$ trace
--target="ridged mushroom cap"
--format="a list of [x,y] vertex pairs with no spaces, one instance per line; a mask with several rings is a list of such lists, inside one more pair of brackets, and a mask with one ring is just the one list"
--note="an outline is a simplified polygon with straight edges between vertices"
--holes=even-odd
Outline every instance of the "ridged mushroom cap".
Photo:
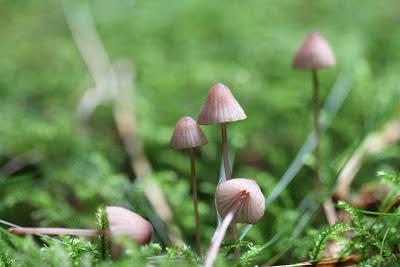
[[224,218],[231,208],[234,203],[244,191],[250,195],[245,201],[234,217],[233,222],[240,223],[254,224],[258,222],[264,214],[265,206],[265,199],[263,194],[260,189],[255,180],[243,178],[234,178],[226,181],[219,185],[216,192],[216,203],[217,209],[221,216]]
[[139,215],[127,209],[120,207],[110,206],[112,207],[106,207],[106,214],[108,221],[109,227],[109,231],[111,236],[125,235],[131,238],[139,244],[146,244],[150,242],[152,237],[153,229],[152,225],[146,220]]
[[209,92],[206,100],[200,111],[200,113],[197,122],[202,125],[206,125],[220,123],[237,121],[246,119],[247,117],[245,113],[240,105],[232,94],[229,88],[221,83],[217,83],[219,84],[214,85]]
[[199,126],[195,120],[188,116],[185,116],[180,119],[176,125],[171,141],[171,147],[175,149],[183,149],[197,147],[203,145],[207,143],[207,139],[202,130]]
[[333,67],[336,65],[336,59],[331,47],[324,37],[317,32],[311,32],[307,37],[296,53],[293,63],[293,67],[299,69],[315,69]]

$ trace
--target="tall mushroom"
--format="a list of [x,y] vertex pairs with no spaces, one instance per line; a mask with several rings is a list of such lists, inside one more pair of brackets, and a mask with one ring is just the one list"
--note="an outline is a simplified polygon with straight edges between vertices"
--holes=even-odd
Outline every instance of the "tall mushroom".
[[231,179],[219,185],[216,194],[216,203],[218,211],[224,219],[221,224],[217,229],[215,238],[209,249],[205,262],[205,267],[211,267],[217,255],[220,246],[230,223],[240,223],[255,224],[260,220],[264,213],[265,207],[265,198],[256,182],[252,179],[240,178]]
[[196,252],[200,255],[201,245],[201,241],[200,218],[198,208],[198,201],[197,182],[195,165],[194,148],[206,144],[207,140],[203,132],[195,120],[188,116],[185,116],[180,119],[176,125],[172,138],[171,143],[171,147],[175,149],[186,149],[189,154],[191,167],[192,189],[193,191],[194,209],[196,225]]
[[226,179],[231,179],[231,173],[229,161],[228,156],[228,151],[227,134],[226,123],[231,122],[238,121],[246,119],[247,117],[241,106],[232,94],[229,88],[221,83],[217,83],[219,84],[214,85],[209,92],[206,100],[200,111],[197,122],[201,125],[220,124],[221,126],[221,132],[223,153],[223,157],[224,167]]
[[320,166],[320,127],[319,114],[320,110],[319,89],[319,82],[317,73],[317,69],[334,67],[336,64],[335,56],[328,42],[324,38],[324,37],[317,32],[311,32],[307,37],[296,53],[293,63],[293,67],[296,69],[303,69],[311,71],[312,83],[313,84],[312,91],[312,96],[314,123],[316,143],[315,154],[315,188],[317,193],[320,194],[321,189]]
[[139,244],[146,244],[150,242],[152,237],[153,229],[152,225],[146,220],[139,215],[125,208],[111,206],[106,208],[106,212],[109,228],[108,230],[81,229],[63,228],[32,228],[28,227],[18,228],[10,228],[9,231],[15,234],[20,235],[34,234],[57,235],[86,236],[117,236],[124,235],[129,237]]

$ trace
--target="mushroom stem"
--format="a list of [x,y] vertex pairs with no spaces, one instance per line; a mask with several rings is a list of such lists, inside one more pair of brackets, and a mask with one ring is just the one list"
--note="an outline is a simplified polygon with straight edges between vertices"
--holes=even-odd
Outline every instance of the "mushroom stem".
[[[222,139],[223,157],[224,167],[226,180],[229,180],[231,177],[231,172],[229,160],[228,146],[227,135],[226,123],[221,123],[221,135]],[[237,239],[237,228],[235,224],[234,223],[231,227],[230,232],[232,241]],[[238,250],[235,250],[235,257],[239,257],[239,253]]]
[[312,69],[312,82],[313,86],[312,101],[314,121],[315,134],[316,142],[316,147],[314,152],[315,156],[315,188],[316,192],[319,198],[321,194],[321,190],[320,167],[320,123],[319,119],[320,115],[320,111],[319,88],[319,83],[316,69]]
[[228,153],[228,147],[227,134],[226,123],[221,123],[221,132],[222,142],[223,154],[223,158],[225,174],[227,180],[231,178],[231,173],[229,160]]
[[22,228],[10,228],[9,231],[14,234],[21,235],[25,235],[32,234],[37,235],[41,234],[48,235],[60,235],[81,236],[90,236],[109,235],[109,231],[102,231],[90,229],[83,229],[61,228],[37,228],[26,227]]
[[[323,194],[322,192],[320,172],[321,161],[320,154],[320,111],[319,88],[319,82],[317,73],[317,69],[312,69],[312,77],[313,91],[312,95],[313,109],[314,123],[316,143],[316,147],[314,152],[315,156],[315,191],[317,195],[319,201]],[[337,216],[334,208],[332,204],[329,200],[323,200],[323,209],[326,217],[330,225],[335,224],[337,220]]]
[[236,213],[242,206],[246,200],[249,196],[249,193],[244,190],[239,197],[232,205],[230,210],[226,215],[220,226],[217,228],[216,233],[217,233],[215,237],[214,241],[211,245],[208,251],[205,262],[205,267],[212,267],[214,262],[217,255],[223,239],[226,233],[228,227],[232,221]]
[[196,251],[199,256],[201,252],[201,235],[200,222],[200,218],[198,208],[198,198],[197,185],[197,181],[195,165],[194,149],[193,148],[189,148],[190,161],[191,165],[191,173],[192,183],[193,197],[194,203],[193,201],[194,207],[195,220],[196,226]]

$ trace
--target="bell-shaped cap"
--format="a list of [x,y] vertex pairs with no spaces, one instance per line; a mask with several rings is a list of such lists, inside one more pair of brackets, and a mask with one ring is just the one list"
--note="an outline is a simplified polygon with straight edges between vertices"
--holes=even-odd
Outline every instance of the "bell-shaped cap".
[[195,120],[188,116],[185,116],[180,119],[176,125],[171,141],[171,147],[175,149],[184,149],[197,147],[203,145],[207,143],[207,139],[202,130],[199,126]]
[[114,236],[123,235],[128,236],[139,244],[146,244],[150,242],[152,237],[153,229],[152,225],[146,220],[139,215],[127,209],[120,207],[111,206],[106,208],[106,215],[108,220],[110,236]]
[[245,201],[241,207],[236,213],[233,219],[233,223],[241,223],[254,224],[258,222],[264,214],[265,206],[265,199],[263,194],[260,189],[255,180],[243,178],[234,178],[226,181],[219,185],[216,192],[216,203],[217,209],[221,216],[225,217],[230,210],[233,205],[244,192],[250,195]]
[[311,32],[300,47],[295,56],[293,63],[293,68],[304,69],[315,69],[333,67],[336,65],[336,59],[331,47],[324,37],[317,32]]
[[206,100],[200,111],[200,113],[197,121],[200,125],[205,125],[237,121],[246,119],[247,117],[245,113],[240,105],[232,94],[229,88],[222,83],[218,83],[212,87],[212,88],[209,92]]

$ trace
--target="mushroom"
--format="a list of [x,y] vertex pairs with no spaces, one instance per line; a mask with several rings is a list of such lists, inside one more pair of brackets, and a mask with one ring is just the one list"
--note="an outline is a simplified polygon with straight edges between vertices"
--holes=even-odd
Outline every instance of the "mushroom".
[[229,122],[239,121],[248,118],[240,105],[234,97],[228,87],[221,83],[217,83],[219,84],[214,85],[209,92],[206,100],[200,111],[197,122],[201,125],[220,124],[221,126],[221,132],[223,152],[223,157],[226,180],[231,178],[231,173],[228,155],[227,133],[226,124]]
[[319,83],[317,74],[317,70],[321,68],[327,68],[334,67],[336,64],[335,56],[328,42],[324,38],[324,37],[317,32],[311,32],[307,37],[296,53],[293,63],[293,67],[296,69],[300,69],[311,70],[313,87],[312,99],[313,107],[314,124],[316,141],[315,156],[316,163],[315,166],[315,184],[316,192],[320,193],[321,189],[320,168],[320,128],[319,113],[320,109],[319,90]]
[[10,232],[19,235],[35,234],[56,235],[86,236],[119,236],[124,235],[129,237],[139,244],[146,244],[150,242],[152,237],[153,229],[152,225],[146,220],[139,215],[125,208],[111,206],[106,208],[106,215],[108,220],[109,230],[80,229],[60,228],[32,228],[28,227],[18,228],[13,227],[9,229]]
[[298,50],[296,54],[293,62],[293,66],[295,69],[299,69],[316,70],[322,68],[328,68],[336,66],[336,59],[331,47],[324,37],[320,33],[316,32],[310,32]]
[[214,240],[209,249],[205,262],[205,267],[212,267],[220,246],[230,223],[240,223],[255,224],[260,220],[264,213],[265,207],[265,198],[256,182],[251,179],[241,178],[237,178],[226,181],[218,186],[216,194],[216,205],[218,211],[224,219],[216,231],[216,234]]
[[197,182],[195,165],[194,148],[206,144],[207,140],[203,132],[195,120],[188,116],[185,116],[180,119],[176,125],[172,138],[171,143],[171,147],[175,149],[186,149],[189,154],[191,167],[192,189],[193,191],[194,209],[196,225],[196,252],[200,255],[201,243],[201,239],[200,220],[198,208],[198,203]]

